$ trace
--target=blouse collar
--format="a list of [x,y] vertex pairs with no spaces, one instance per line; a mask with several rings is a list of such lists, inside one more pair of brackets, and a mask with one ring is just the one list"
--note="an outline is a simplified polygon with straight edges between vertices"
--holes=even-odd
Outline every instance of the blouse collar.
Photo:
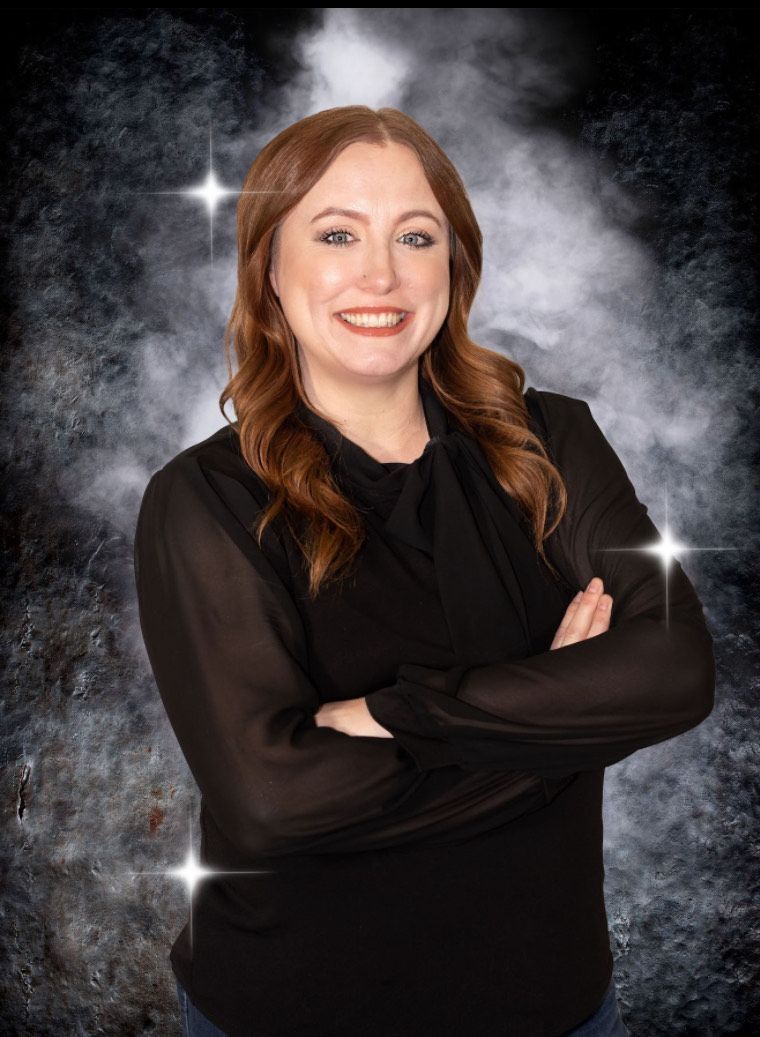
[[418,384],[426,421],[429,439],[421,456],[412,462],[380,462],[347,437],[332,423],[317,414],[299,399],[295,411],[304,423],[319,434],[339,474],[354,484],[362,486],[373,498],[395,497],[410,469],[418,465],[434,443],[451,432],[456,426],[453,416],[448,413],[428,381],[419,371]]
[[331,424],[298,401],[297,413],[323,440],[333,463],[333,472],[349,496],[364,510],[372,526],[427,555],[432,559],[454,649],[463,660],[483,663],[510,657],[521,658],[544,645],[547,594],[556,593],[538,565],[529,524],[513,497],[499,484],[478,441],[465,432],[453,414],[446,409],[420,371],[419,384],[430,440],[414,462],[378,462]]

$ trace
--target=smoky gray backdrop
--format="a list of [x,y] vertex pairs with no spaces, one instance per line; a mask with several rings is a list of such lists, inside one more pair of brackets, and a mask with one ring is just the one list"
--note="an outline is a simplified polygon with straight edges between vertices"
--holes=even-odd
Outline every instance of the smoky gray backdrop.
[[693,550],[677,554],[704,602],[718,661],[717,708],[699,728],[609,767],[604,788],[606,895],[620,1005],[633,1035],[751,1034],[758,1015],[757,437],[757,62],[746,12],[740,9],[283,9],[124,9],[15,10],[3,40],[5,261],[2,437],[5,466],[5,678],[1,704],[3,805],[0,1033],[7,1035],[174,1035],[180,1031],[167,951],[188,914],[187,888],[170,873],[197,844],[198,793],[161,706],[141,642],[133,580],[132,543],[138,505],[149,476],[175,453],[223,425],[217,400],[226,378],[221,336],[235,290],[235,193],[220,197],[215,209],[186,190],[202,186],[211,168],[219,184],[235,192],[260,148],[285,125],[322,108],[355,103],[402,108],[433,134],[461,171],[485,237],[484,276],[470,324],[471,337],[523,364],[530,385],[585,398],[622,459],[657,526]]

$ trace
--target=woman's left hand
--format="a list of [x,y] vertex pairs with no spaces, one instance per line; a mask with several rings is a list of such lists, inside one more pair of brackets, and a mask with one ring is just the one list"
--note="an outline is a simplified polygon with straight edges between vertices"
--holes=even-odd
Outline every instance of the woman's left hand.
[[377,723],[371,715],[367,707],[365,697],[340,701],[332,701],[323,704],[314,716],[317,727],[330,727],[352,736],[378,737],[393,738],[392,733]]

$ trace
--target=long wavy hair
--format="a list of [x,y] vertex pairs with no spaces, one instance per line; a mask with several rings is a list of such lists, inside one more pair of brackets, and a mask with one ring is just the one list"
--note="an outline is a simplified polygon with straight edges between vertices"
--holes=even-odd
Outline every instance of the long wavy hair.
[[[237,292],[223,338],[229,379],[218,401],[223,415],[227,400],[233,401],[242,456],[267,488],[269,501],[252,530],[260,545],[265,526],[281,516],[301,552],[312,599],[324,583],[346,576],[367,535],[361,513],[336,483],[324,443],[294,413],[299,400],[319,414],[307,397],[302,383],[297,344],[268,276],[278,226],[348,145],[360,141],[380,145],[395,141],[415,150],[432,190],[450,224],[450,304],[444,324],[421,357],[422,372],[443,404],[479,443],[497,479],[527,517],[537,552],[554,576],[556,572],[544,553],[543,542],[557,526],[567,506],[565,484],[538,437],[530,430],[523,392],[525,376],[521,365],[470,340],[467,323],[482,271],[482,235],[459,174],[440,146],[417,122],[399,110],[353,105],[322,110],[287,127],[264,146],[249,169],[237,209],[238,255]],[[233,374],[231,348],[234,344],[238,367]]]

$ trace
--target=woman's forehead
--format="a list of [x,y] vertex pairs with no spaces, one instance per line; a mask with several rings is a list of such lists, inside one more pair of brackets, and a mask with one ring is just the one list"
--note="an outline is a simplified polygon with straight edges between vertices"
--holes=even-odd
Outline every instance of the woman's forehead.
[[[386,148],[359,142],[349,146],[336,157],[320,178],[291,211],[301,219],[312,223],[328,210],[342,209],[346,218],[362,219],[400,218],[411,210],[427,212],[441,224],[443,213],[425,176],[423,168],[416,154],[407,146],[390,144]],[[341,215],[334,212],[325,215]]]

